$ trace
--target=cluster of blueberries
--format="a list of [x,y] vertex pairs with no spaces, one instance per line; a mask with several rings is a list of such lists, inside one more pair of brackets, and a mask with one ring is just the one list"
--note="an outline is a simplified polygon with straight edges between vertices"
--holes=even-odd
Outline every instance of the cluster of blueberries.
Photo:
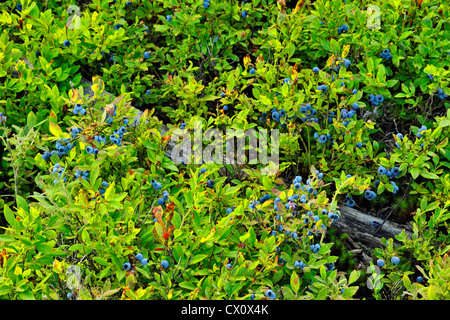
[[392,58],[392,56],[389,49],[384,49],[380,55],[381,58],[387,60],[393,59]]
[[438,96],[441,100],[447,98],[448,96],[449,95],[445,94],[442,88],[438,88],[437,91]]
[[375,192],[371,190],[367,189],[366,191],[365,189],[364,196],[365,198],[370,201],[374,200],[376,197],[377,196]]
[[[391,263],[395,265],[399,264],[400,260],[401,259],[397,256],[393,256],[391,259]],[[379,259],[377,260],[377,264],[379,267],[383,267],[385,265],[385,261],[383,259]]]
[[296,260],[294,263],[294,267],[299,268],[301,268],[303,270],[304,267],[306,267],[306,264],[301,260]]
[[324,83],[324,85],[319,85],[317,88],[317,90],[325,92],[327,91],[327,87]]
[[311,250],[315,253],[317,253],[320,249],[321,248],[320,244],[313,244],[311,245],[310,246],[310,250]]
[[428,128],[424,125],[422,125],[421,128],[419,128],[418,132],[416,136],[416,137],[420,139],[421,137],[422,139],[423,134],[422,136],[422,132],[428,130]]
[[[381,175],[386,175],[390,180],[398,177],[401,173],[400,169],[397,167],[396,166],[391,169],[387,169],[383,166],[380,166],[378,169],[378,173]],[[399,189],[395,182],[394,181],[390,181],[394,188],[393,189],[393,193],[395,194],[397,193]],[[374,185],[377,189],[380,182],[380,180],[375,180]]]
[[95,155],[98,155],[99,151],[99,149],[95,147],[91,146],[87,146],[85,149],[85,150],[87,153],[91,153]]
[[343,33],[348,31],[349,28],[347,24],[343,24],[342,26],[338,28],[338,31],[339,35]]
[[162,206],[168,201],[169,193],[168,191],[163,191],[162,193],[162,197],[157,200],[158,205]]
[[[63,181],[66,182],[66,176],[62,177],[64,172],[65,170],[64,166],[63,168],[59,163],[56,163],[53,168],[52,171],[53,173],[57,173],[59,174],[59,178],[63,177]],[[58,180],[56,179],[52,182],[55,184],[56,184]]]
[[84,171],[76,170],[76,172],[74,176],[75,179],[79,179],[80,178],[86,180],[87,180],[88,176],[89,176],[89,172],[88,171]]
[[138,253],[136,256],[136,259],[141,262],[141,264],[145,266],[146,265],[148,264],[148,260],[145,258],[144,258],[142,253]]
[[327,271],[333,271],[335,268],[334,262],[330,263],[326,263],[325,266],[327,267]]
[[376,106],[384,101],[384,97],[380,94],[376,95],[372,94],[369,94],[368,97],[369,102]]
[[162,188],[161,184],[154,179],[152,179],[151,182],[151,184],[155,190],[160,190]]
[[331,140],[331,135],[329,133],[321,135],[319,135],[316,131],[314,134],[314,138],[318,140],[318,142],[322,144],[328,141],[329,140]]
[[74,148],[76,144],[76,141],[71,142],[69,138],[65,138],[67,139],[61,139],[57,140],[55,146],[55,150],[51,151],[52,152],[46,151],[42,154],[42,158],[46,161],[49,161],[51,157],[55,154],[56,154],[60,157],[61,157],[65,154],[67,154],[70,150]]
[[73,111],[72,112],[76,115],[80,114],[81,115],[85,115],[86,113],[86,108],[85,110],[81,104],[76,104],[74,107]]
[[109,136],[110,141],[118,146],[121,146],[123,137],[126,132],[126,128],[125,126],[121,126],[120,128],[114,131],[112,135]]
[[99,189],[99,193],[103,196],[103,194],[107,191],[104,189],[109,187],[109,185],[107,181],[102,181],[102,188]]
[[6,116],[4,116],[3,112],[0,112],[0,124],[2,122],[6,122]]
[[[148,259],[144,258],[142,253],[139,253],[135,256],[136,260],[137,260],[144,266],[148,264]],[[123,269],[126,271],[129,271],[131,268],[131,263],[127,262],[126,261],[123,265]]]

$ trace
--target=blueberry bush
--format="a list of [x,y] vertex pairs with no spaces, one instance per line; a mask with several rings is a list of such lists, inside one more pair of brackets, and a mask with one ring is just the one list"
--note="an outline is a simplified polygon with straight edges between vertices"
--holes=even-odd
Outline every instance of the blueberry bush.
[[[450,70],[450,7],[440,0],[384,1],[344,0],[290,1],[247,0],[223,2],[212,0],[130,0],[10,0],[0,3],[0,299],[21,300],[175,299],[242,300],[367,299],[390,300],[449,299],[450,145]],[[262,130],[279,130],[279,164],[275,174],[265,174],[261,164],[177,163],[165,153],[174,137],[188,138],[210,129],[256,130],[260,139]],[[401,232],[393,238],[382,238],[377,248],[370,248],[370,262],[362,267],[346,242],[352,234],[341,234],[336,226],[345,206],[367,213],[393,207],[386,220],[412,225],[413,233]],[[209,140],[202,142],[204,147],[215,145]]]

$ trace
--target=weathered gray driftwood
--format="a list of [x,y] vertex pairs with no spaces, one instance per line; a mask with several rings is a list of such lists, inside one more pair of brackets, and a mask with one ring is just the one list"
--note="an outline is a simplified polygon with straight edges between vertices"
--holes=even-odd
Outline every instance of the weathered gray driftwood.
[[340,209],[341,215],[339,219],[333,223],[333,226],[340,232],[346,233],[350,235],[354,241],[358,242],[367,247],[372,248],[381,247],[381,238],[383,237],[387,239],[392,238],[396,242],[395,236],[399,234],[405,229],[406,234],[412,235],[412,228],[409,224],[401,225],[395,222],[387,220],[374,237],[373,234],[376,229],[371,226],[371,222],[373,221],[379,224],[383,223],[383,219],[366,214],[363,213],[357,210],[341,204]]
[[[339,219],[332,225],[340,232],[345,233],[351,236],[352,241],[356,242],[368,248],[375,248],[381,246],[381,238],[383,237],[387,239],[393,238],[395,242],[395,236],[401,233],[404,228],[407,234],[411,234],[412,229],[409,225],[402,226],[394,222],[386,221],[382,227],[375,236],[372,235],[375,230],[371,225],[371,222],[374,221],[380,224],[384,221],[379,218],[365,214],[357,210],[344,205],[341,205],[339,209],[341,213],[340,219]],[[83,88],[85,95],[93,95],[91,88],[92,82],[86,79],[82,78],[80,83],[88,85]],[[173,159],[172,158],[172,150],[177,146],[173,141],[169,140],[166,150],[166,157]],[[131,125],[138,125],[142,114],[142,111],[132,106],[131,107],[135,109],[137,114]],[[170,130],[165,124],[160,128],[161,134],[164,134]],[[31,68],[35,67],[25,58],[21,59]],[[192,151],[188,149],[179,148],[179,145],[178,148],[183,153],[191,153]],[[103,93],[109,95],[114,99],[115,97],[107,91]]]

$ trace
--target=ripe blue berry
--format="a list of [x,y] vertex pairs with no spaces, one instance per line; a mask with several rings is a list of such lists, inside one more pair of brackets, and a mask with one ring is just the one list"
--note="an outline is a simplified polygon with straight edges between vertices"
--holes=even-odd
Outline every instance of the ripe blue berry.
[[318,141],[323,144],[324,143],[328,140],[327,139],[326,135],[320,135]]
[[245,18],[247,17],[248,13],[248,11],[247,10],[243,10],[241,14],[242,17]]
[[350,200],[347,200],[346,205],[350,207],[354,207],[355,203],[356,202],[352,199],[348,199]]
[[382,175],[385,175],[387,171],[385,167],[384,166],[380,166],[378,169],[378,173]]
[[375,192],[374,192],[370,190],[366,190],[364,193],[365,198],[370,201],[376,198],[376,196]]
[[265,295],[269,298],[273,300],[276,299],[276,295],[272,290],[268,289],[265,293]]
[[65,47],[69,47],[70,45],[70,41],[69,40],[65,40],[64,39],[63,44]]
[[400,260],[397,256],[395,256],[391,258],[391,263],[395,265],[399,264]]
[[163,260],[161,263],[161,265],[164,269],[168,268],[169,264],[167,260]]
[[128,262],[127,262],[123,264],[123,269],[127,271],[131,269],[131,264]]
[[169,23],[172,19],[172,16],[171,15],[167,15],[166,18],[166,19]]
[[139,261],[141,261],[143,258],[143,254],[141,253],[139,253],[136,255],[136,259]]
[[316,73],[320,71],[321,70],[317,67],[315,67],[311,70],[315,73]]
[[379,259],[377,260],[377,264],[379,267],[383,267],[385,263],[383,259]]
[[141,264],[144,266],[148,264],[148,259],[144,258],[143,257],[141,261],[140,259]]
[[150,57],[150,52],[146,51],[145,51],[143,55],[145,59],[149,59]]

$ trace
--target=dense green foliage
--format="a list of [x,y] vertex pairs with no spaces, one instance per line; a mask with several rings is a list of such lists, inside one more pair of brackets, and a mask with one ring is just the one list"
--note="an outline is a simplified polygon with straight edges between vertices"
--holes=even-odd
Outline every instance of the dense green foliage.
[[[380,13],[380,28],[368,28],[377,15],[365,0],[278,1],[258,0],[231,1],[55,0],[40,1],[22,0],[1,2],[0,24],[0,299],[450,299],[449,287],[450,149],[450,86],[450,9],[437,0],[373,1]],[[262,164],[178,164],[164,154],[166,145],[179,133],[192,137],[197,123],[202,123],[202,129],[247,130],[279,129],[280,162],[276,175],[264,175]],[[373,264],[361,269],[345,244],[347,234],[338,234],[333,227],[343,205],[374,212],[391,205],[394,209],[391,219],[412,224],[414,233],[384,240],[372,253]],[[90,96],[83,93],[82,78],[92,81]],[[135,123],[136,109],[143,111],[139,122]],[[170,129],[165,135],[160,134],[163,123]],[[31,61],[32,69],[20,58]]]

